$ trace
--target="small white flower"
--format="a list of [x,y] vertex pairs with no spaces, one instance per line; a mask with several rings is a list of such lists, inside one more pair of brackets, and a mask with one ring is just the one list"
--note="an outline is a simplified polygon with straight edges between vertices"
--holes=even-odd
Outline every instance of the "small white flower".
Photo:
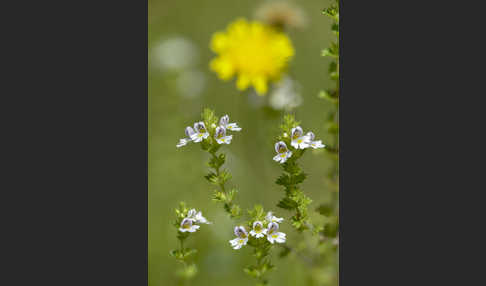
[[211,222],[209,222],[203,215],[202,217],[202,213],[200,210],[196,215],[196,222],[198,223],[211,224]]
[[234,239],[229,241],[233,249],[239,249],[243,246],[247,244],[248,240],[248,234],[243,226],[237,226],[236,228],[235,226],[234,232],[237,237],[237,238]]
[[191,127],[187,126],[185,130],[185,135],[186,133],[187,138],[180,139],[178,144],[175,146],[178,148],[187,145],[191,140],[192,142],[191,136],[196,133],[194,131]]
[[307,135],[303,135],[303,131],[301,127],[297,125],[297,127],[291,129],[291,140],[292,138],[291,144],[294,148],[299,149],[304,149],[310,147],[310,140],[308,136]]
[[242,127],[241,129],[237,124],[238,123],[229,123],[229,117],[230,116],[226,115],[220,118],[220,125],[229,130],[234,131],[241,131]]
[[273,222],[268,225],[267,236],[267,240],[271,243],[273,244],[275,242],[280,243],[284,243],[286,240],[286,234],[281,232],[278,232],[279,225],[276,223]]
[[192,209],[188,211],[187,218],[191,220],[195,223],[197,223],[212,224],[203,216],[201,211],[198,212],[194,209]]
[[308,132],[307,135],[310,141],[310,147],[311,147],[315,149],[320,148],[324,148],[325,146],[322,142],[321,140],[314,141],[315,137],[314,133],[312,132]]
[[214,136],[218,144],[230,144],[230,143],[232,139],[232,135],[226,135],[226,128],[222,126],[218,126],[215,131],[215,136]]
[[181,223],[179,230],[179,231],[184,232],[193,232],[197,231],[200,227],[199,225],[193,225],[193,221],[192,220],[188,218],[184,218]]
[[275,216],[274,216],[272,212],[268,212],[265,218],[265,220],[269,223],[273,222],[280,223],[284,220],[283,218],[279,218]]
[[253,224],[253,228],[250,232],[250,235],[255,236],[253,237],[259,238],[264,237],[264,236],[267,232],[267,228],[266,230],[263,226],[263,223],[259,221],[255,221]]
[[204,122],[200,121],[202,122],[196,122],[194,125],[194,129],[195,133],[191,135],[191,137],[192,141],[196,142],[200,142],[204,139],[206,139],[209,135],[209,134],[206,129]]
[[273,157],[273,160],[278,162],[283,163],[289,158],[292,156],[292,152],[288,150],[287,146],[286,145],[283,141],[280,141],[275,144],[275,149],[278,154],[277,155]]

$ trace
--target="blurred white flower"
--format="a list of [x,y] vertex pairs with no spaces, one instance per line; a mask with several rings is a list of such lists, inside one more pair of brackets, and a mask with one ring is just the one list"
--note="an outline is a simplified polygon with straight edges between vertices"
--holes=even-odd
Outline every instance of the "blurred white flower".
[[175,146],[178,148],[187,145],[191,140],[192,142],[191,136],[196,133],[195,132],[192,128],[188,126],[185,130],[185,133],[187,137],[179,140],[179,143]]
[[192,209],[188,211],[187,218],[191,220],[195,223],[197,223],[212,224],[203,216],[201,211],[197,212],[196,209]]
[[159,68],[164,71],[175,71],[184,69],[189,67],[197,63],[198,57],[198,52],[197,48],[194,43],[190,40],[184,37],[180,36],[176,36],[171,38],[164,40],[158,43],[152,50],[152,55],[153,63]]
[[215,131],[215,135],[214,136],[218,144],[230,144],[232,139],[232,135],[226,135],[226,128],[222,126],[218,126]]
[[239,249],[243,246],[247,244],[248,240],[248,234],[243,226],[237,226],[236,228],[235,226],[234,232],[237,237],[237,238],[234,239],[229,241],[233,249]]
[[275,144],[275,149],[278,154],[272,158],[274,159],[273,160],[283,164],[286,160],[292,156],[292,152],[289,150],[288,149],[286,145],[283,141],[280,141]]
[[284,243],[286,240],[286,234],[282,232],[278,232],[279,226],[277,223],[273,222],[268,225],[267,234],[267,240],[271,243],[273,244],[275,242],[280,243]]
[[195,232],[201,227],[198,225],[193,225],[193,221],[192,220],[188,218],[184,218],[182,221],[180,226],[179,231],[184,232]]
[[322,142],[321,140],[314,141],[315,137],[314,133],[312,132],[308,132],[307,135],[310,141],[310,147],[312,147],[314,149],[320,148],[324,148],[325,146]]
[[278,110],[290,110],[297,107],[302,104],[303,100],[300,94],[298,84],[288,76],[276,83],[273,89],[270,94],[269,103],[272,108]]
[[274,216],[272,212],[268,212],[265,218],[265,220],[269,223],[273,222],[280,223],[284,220],[283,218],[279,218],[275,216]]
[[220,118],[220,125],[224,127],[229,130],[234,131],[241,131],[242,127],[241,129],[237,124],[238,123],[229,123],[229,117],[230,116],[226,115]]
[[178,76],[176,80],[176,85],[180,95],[187,98],[194,98],[200,96],[204,90],[206,86],[206,80],[207,82],[206,76],[202,71],[194,70],[186,70],[181,72]]
[[263,226],[263,223],[259,221],[255,221],[253,224],[253,228],[250,232],[250,235],[255,236],[253,237],[259,238],[264,237],[264,236],[267,232],[267,228],[266,230]]

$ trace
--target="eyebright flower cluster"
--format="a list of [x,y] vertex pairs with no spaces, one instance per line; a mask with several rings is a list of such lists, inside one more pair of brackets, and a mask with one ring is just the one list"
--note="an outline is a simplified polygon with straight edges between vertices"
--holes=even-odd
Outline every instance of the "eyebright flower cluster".
[[[186,138],[182,138],[176,146],[178,148],[186,145],[190,142],[198,143],[203,141],[207,139],[210,135],[210,130],[208,130],[204,122],[201,121],[194,123],[194,128],[188,126],[185,130]],[[210,128],[214,129],[214,138],[218,144],[230,144],[232,139],[232,135],[226,135],[227,130],[234,131],[239,131],[242,129],[235,123],[229,123],[229,115],[224,115],[226,116],[221,117],[219,122],[219,126],[211,126]]]
[[203,216],[201,211],[198,212],[194,209],[192,209],[188,211],[187,215],[181,222],[179,230],[181,232],[195,232],[201,227],[197,224],[212,224]]
[[[303,129],[299,126],[291,129],[290,142],[291,146],[296,149],[302,149],[311,148],[316,149],[325,147],[321,140],[314,140],[315,136],[313,132],[309,132],[304,135]],[[275,143],[275,148],[277,155],[272,159],[280,163],[285,163],[292,155],[292,151],[289,150],[285,142],[281,141]],[[289,136],[286,134],[284,134],[284,137]]]
[[279,225],[284,219],[273,216],[272,212],[268,212],[267,215],[263,221],[254,221],[252,225],[252,229],[249,234],[249,235],[244,226],[236,226],[234,229],[234,233],[236,236],[236,238],[229,241],[233,249],[239,249],[243,246],[247,244],[250,236],[252,236],[257,239],[265,237],[271,244],[278,243],[284,243],[286,240],[286,234],[278,231],[279,229]]

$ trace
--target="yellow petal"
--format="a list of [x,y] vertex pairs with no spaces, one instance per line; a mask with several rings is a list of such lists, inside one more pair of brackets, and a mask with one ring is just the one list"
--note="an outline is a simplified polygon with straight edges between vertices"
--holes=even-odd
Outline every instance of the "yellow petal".
[[266,78],[262,76],[257,76],[259,77],[255,77],[252,79],[252,83],[258,95],[262,95],[261,96],[266,94],[268,88],[267,86],[267,82]]
[[219,78],[223,80],[227,80],[231,78],[233,76],[234,72],[234,68],[231,61],[227,59],[222,57],[220,57],[213,59],[210,63],[210,68],[217,73],[218,73]]
[[244,74],[240,74],[237,80],[236,84],[238,89],[242,91],[246,89],[249,85],[251,80],[249,76]]
[[225,33],[219,32],[213,35],[211,42],[211,49],[216,53],[222,53],[227,48],[229,43],[228,38],[228,37]]

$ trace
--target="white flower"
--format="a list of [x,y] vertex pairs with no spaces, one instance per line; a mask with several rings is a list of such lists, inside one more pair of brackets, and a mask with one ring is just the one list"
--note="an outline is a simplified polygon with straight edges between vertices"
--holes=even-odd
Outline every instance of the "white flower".
[[188,211],[187,218],[188,219],[192,220],[195,223],[197,223],[212,224],[203,216],[201,211],[198,212],[194,209],[192,209]]
[[187,138],[180,139],[178,144],[175,146],[178,148],[184,146],[190,142],[191,140],[192,142],[191,136],[196,133],[194,131],[191,127],[187,126],[185,130],[185,135],[186,133]]
[[325,146],[322,142],[321,140],[315,141],[314,142],[315,136],[313,132],[308,132],[307,135],[310,141],[310,147],[311,147],[315,149],[320,148],[324,148]]
[[268,225],[267,236],[267,240],[271,243],[273,244],[275,242],[280,243],[284,243],[286,240],[286,234],[281,232],[278,232],[279,225],[276,223],[273,222]]
[[151,50],[151,60],[154,65],[164,71],[180,71],[189,68],[197,63],[199,55],[198,49],[195,45],[192,40],[181,36],[176,36],[160,42]]
[[220,125],[229,130],[234,131],[241,131],[242,127],[241,129],[237,124],[238,123],[229,123],[229,117],[230,116],[226,115],[220,118]]
[[291,129],[291,144],[294,148],[299,149],[304,149],[309,147],[310,145],[310,140],[308,136],[307,135],[303,135],[303,131],[301,127],[297,125],[297,127]]
[[232,139],[232,135],[226,135],[226,128],[222,126],[218,126],[215,131],[215,135],[214,136],[218,144],[230,144],[230,143]]
[[283,163],[289,158],[291,157],[292,153],[293,152],[289,151],[286,145],[283,141],[280,141],[275,144],[275,149],[278,154],[275,156],[274,156],[273,160],[278,162]]
[[302,104],[302,97],[299,91],[299,86],[289,77],[285,77],[275,85],[275,87],[271,93],[269,98],[269,102],[270,106],[274,109],[279,110],[285,109],[286,110],[290,110],[297,107]]
[[266,230],[263,226],[263,223],[259,221],[255,221],[253,224],[253,228],[250,232],[250,235],[255,236],[253,237],[259,238],[264,237],[264,236],[267,232],[267,228]]
[[237,226],[236,228],[235,226],[234,232],[237,237],[237,238],[234,239],[229,241],[233,249],[239,249],[243,246],[247,244],[248,240],[248,234],[243,226]]
[[181,223],[179,230],[179,231],[184,232],[193,232],[197,231],[200,227],[199,225],[193,225],[193,221],[192,220],[188,218],[184,218]]
[[194,128],[195,132],[191,137],[192,141],[196,142],[200,142],[204,139],[206,139],[209,135],[209,134],[206,129],[204,122],[200,121],[202,122],[197,122],[194,124]]
[[280,223],[285,219],[282,218],[278,218],[275,216],[274,216],[272,212],[268,212],[265,218],[265,220],[269,223],[273,222]]

